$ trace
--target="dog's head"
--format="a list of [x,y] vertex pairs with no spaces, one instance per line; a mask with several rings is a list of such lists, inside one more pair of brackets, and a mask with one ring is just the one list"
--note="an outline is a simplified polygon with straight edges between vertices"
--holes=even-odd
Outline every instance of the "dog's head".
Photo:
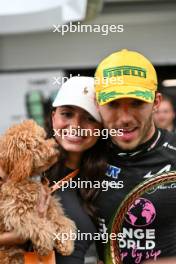
[[46,139],[46,134],[43,128],[38,125],[32,120],[27,120],[19,124],[15,125],[8,129],[4,135],[0,139],[0,166],[3,171],[8,177],[10,179],[18,181],[23,179],[43,172],[52,166],[58,159],[59,153],[57,149],[57,144],[54,139]]

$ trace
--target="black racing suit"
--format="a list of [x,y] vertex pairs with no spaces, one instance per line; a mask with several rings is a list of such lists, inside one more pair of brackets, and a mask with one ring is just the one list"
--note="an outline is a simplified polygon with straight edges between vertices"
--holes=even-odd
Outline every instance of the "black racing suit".
[[[167,256],[176,256],[176,183],[169,183],[152,189],[140,197],[129,209],[122,226],[122,233],[126,236],[120,241],[121,255],[124,264],[142,263],[143,260],[151,259],[155,260],[160,257]],[[122,201],[129,192],[137,185],[145,180],[150,178],[154,174],[176,170],[176,134],[160,130],[156,130],[154,136],[146,143],[140,146],[131,153],[123,153],[117,146],[110,143],[108,153],[108,169],[105,178],[106,180],[120,182],[119,186],[123,184],[122,188],[110,188],[106,191],[102,191],[98,197],[96,203],[99,209],[98,213],[100,218],[100,230],[106,232],[106,229],[111,221],[112,217]],[[102,243],[100,252],[105,252],[106,243]]]
[[[127,235],[121,243],[121,251],[123,259],[123,263],[127,264],[140,263],[146,259],[157,259],[163,256],[176,256],[176,183],[164,185],[151,190],[135,202],[135,203],[129,211],[124,221],[122,231]],[[99,229],[101,233],[106,231],[112,217],[120,204],[127,194],[138,184],[150,177],[154,174],[174,170],[176,170],[176,134],[164,131],[156,130],[154,136],[146,143],[140,146],[131,153],[124,153],[115,145],[108,143],[108,168],[105,176],[103,176],[105,181],[116,182],[119,188],[108,188],[108,190],[102,189],[95,203],[98,208],[98,213],[100,225]],[[72,190],[68,189],[63,192],[58,190],[57,194],[61,196],[61,200],[68,216],[75,220],[77,226],[81,232],[88,232],[92,233],[97,232],[92,222],[84,210],[77,190]],[[90,240],[79,241],[76,244],[74,253],[68,257],[63,257],[57,254],[57,263],[62,264],[84,264],[84,255],[91,242]],[[98,246],[101,260],[104,258],[106,244],[103,240]]]

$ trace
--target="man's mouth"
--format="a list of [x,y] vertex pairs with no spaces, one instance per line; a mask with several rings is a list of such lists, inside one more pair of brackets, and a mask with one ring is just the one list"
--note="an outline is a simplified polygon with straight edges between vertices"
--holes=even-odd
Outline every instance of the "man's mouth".
[[128,133],[132,132],[136,129],[138,128],[136,127],[132,127],[134,128],[122,128],[122,130],[124,133]]
[[134,138],[138,135],[137,134],[138,127],[133,127],[129,128],[121,128],[122,130],[122,136],[119,138],[122,139],[124,141],[130,141],[134,139],[136,139]]

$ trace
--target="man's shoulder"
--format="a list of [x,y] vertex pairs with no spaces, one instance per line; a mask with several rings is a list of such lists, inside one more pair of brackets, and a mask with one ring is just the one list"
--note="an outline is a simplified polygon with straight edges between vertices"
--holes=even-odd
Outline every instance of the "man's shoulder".
[[165,148],[166,147],[170,145],[173,145],[176,149],[176,133],[174,132],[170,132],[165,130],[161,130],[162,136],[163,134],[162,140],[162,144]]
[[168,154],[168,158],[174,158],[175,160],[176,144],[176,133],[167,131],[161,131],[162,135],[163,133],[162,141],[160,143],[160,149],[164,154],[165,152],[167,156]]

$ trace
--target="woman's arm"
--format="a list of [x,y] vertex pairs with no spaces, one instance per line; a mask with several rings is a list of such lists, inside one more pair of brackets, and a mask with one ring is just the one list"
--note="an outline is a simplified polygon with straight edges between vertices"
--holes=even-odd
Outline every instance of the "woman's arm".
[[23,244],[25,243],[25,241],[19,238],[17,234],[15,232],[11,231],[12,232],[7,232],[0,234],[0,245],[3,246],[8,245]]

